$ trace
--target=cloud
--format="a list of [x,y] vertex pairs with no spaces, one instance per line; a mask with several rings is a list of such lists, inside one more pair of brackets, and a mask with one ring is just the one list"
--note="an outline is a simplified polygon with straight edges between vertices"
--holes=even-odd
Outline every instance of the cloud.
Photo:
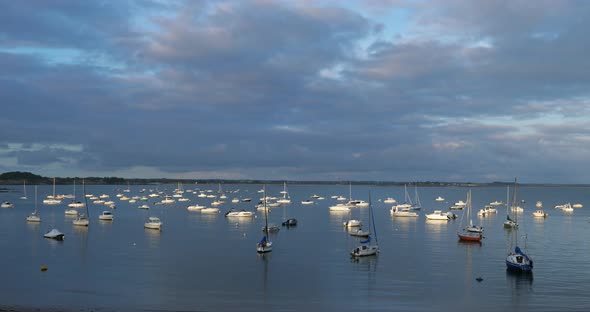
[[0,4],[3,17],[0,21],[0,98],[4,100],[0,146],[21,146],[3,155],[2,170],[29,170],[46,175],[148,175],[175,177],[194,174],[201,178],[231,177],[327,180],[509,180],[517,174],[526,182],[582,182],[589,178],[578,172],[588,155],[584,148],[590,133],[584,122],[588,119],[589,64],[584,52],[590,43],[587,36],[589,4],[566,1],[550,1],[534,6],[529,2],[414,1],[320,2],[250,1],[133,1],[118,3],[63,1],[49,5],[41,2],[9,2]]

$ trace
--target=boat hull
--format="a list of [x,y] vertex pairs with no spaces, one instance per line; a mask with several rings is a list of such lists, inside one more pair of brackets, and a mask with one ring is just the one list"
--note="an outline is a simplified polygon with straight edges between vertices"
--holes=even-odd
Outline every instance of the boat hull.
[[352,250],[351,252],[351,256],[355,257],[359,257],[372,256],[377,254],[379,249],[378,246],[374,245],[370,245],[370,246],[363,245]]
[[262,243],[257,244],[257,252],[260,253],[266,253],[271,252],[273,248],[272,247],[272,242],[267,242],[266,244],[262,244]]
[[470,232],[468,233],[458,233],[458,236],[461,241],[468,241],[479,242],[481,241],[483,237],[481,233]]

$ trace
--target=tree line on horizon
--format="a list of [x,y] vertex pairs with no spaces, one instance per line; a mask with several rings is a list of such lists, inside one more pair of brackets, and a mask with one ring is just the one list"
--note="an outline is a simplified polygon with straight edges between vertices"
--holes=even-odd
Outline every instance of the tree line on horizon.
[[[407,185],[409,186],[414,185],[427,187],[446,186],[474,187],[487,186],[499,186],[512,185],[514,182],[503,182],[499,181],[479,183],[480,182],[451,182],[429,181],[400,182],[390,181],[310,181],[276,180],[244,179],[237,180],[223,179],[180,179],[158,178],[135,178],[127,179],[119,177],[55,177],[55,184],[73,184],[74,182],[83,180],[87,184],[122,185],[131,184],[136,185],[159,184],[174,184],[179,182],[188,184],[281,184],[285,182],[289,184],[311,184],[348,185],[349,183],[355,185],[389,185],[400,186]],[[28,184],[53,184],[54,177],[46,177],[29,172],[13,171],[0,174],[0,184],[5,185],[16,185],[25,182]],[[560,185],[558,184],[528,184],[531,185]]]

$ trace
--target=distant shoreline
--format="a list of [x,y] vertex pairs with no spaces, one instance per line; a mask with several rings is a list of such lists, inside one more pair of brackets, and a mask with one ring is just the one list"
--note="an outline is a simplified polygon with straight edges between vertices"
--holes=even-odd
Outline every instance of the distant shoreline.
[[[46,185],[55,183],[57,185],[67,185],[75,183],[81,184],[81,181],[88,185],[164,185],[181,183],[186,185],[191,184],[199,185],[218,184],[250,184],[254,185],[271,184],[281,184],[285,183],[295,185],[350,185],[399,186],[440,187],[471,187],[510,186],[514,184],[514,181],[504,182],[500,181],[488,182],[455,182],[433,181],[404,181],[400,182],[392,181],[331,181],[285,180],[239,179],[180,179],[158,178],[135,178],[127,179],[116,177],[45,177],[28,172],[20,172],[8,172],[0,174],[0,185],[22,185],[23,182],[29,185]],[[520,186],[525,186],[590,187],[590,184],[564,184],[538,183],[519,183]]]

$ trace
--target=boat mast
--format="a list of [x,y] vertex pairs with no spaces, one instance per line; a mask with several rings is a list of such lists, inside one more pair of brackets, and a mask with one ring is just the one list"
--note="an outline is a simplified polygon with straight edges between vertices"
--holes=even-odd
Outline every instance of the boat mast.
[[82,182],[83,186],[83,196],[85,200],[86,215],[89,220],[89,217],[90,219],[88,206],[87,199],[85,191],[85,182],[84,178]]
[[263,194],[264,198],[264,203],[265,221],[265,234],[268,240],[269,233],[268,228],[268,220],[267,218],[268,214],[266,202],[267,202],[266,191],[266,185],[263,185],[263,190],[264,190]]
[[369,211],[371,216],[370,221],[371,223],[372,221],[373,232],[375,239],[375,244],[378,245],[378,239],[375,224],[374,215],[372,210],[371,193],[369,190]]

